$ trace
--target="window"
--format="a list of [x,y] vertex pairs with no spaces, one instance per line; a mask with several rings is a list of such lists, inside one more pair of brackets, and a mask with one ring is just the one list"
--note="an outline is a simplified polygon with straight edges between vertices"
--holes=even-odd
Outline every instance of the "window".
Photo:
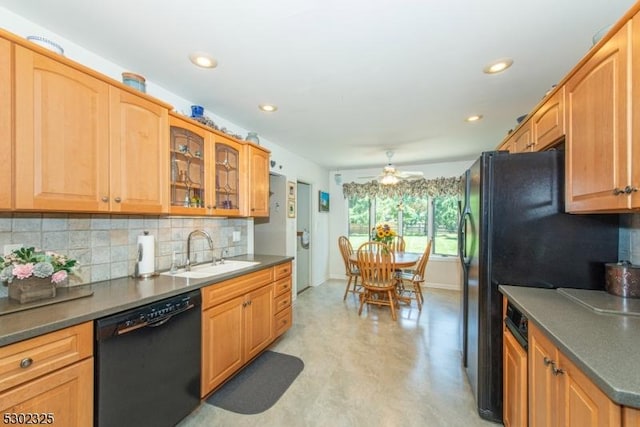
[[370,203],[369,198],[364,198],[360,199],[353,197],[349,199],[349,214],[348,237],[355,251],[362,244],[370,239],[369,235],[370,231],[373,226],[370,221]]
[[409,196],[405,196],[402,205],[402,234],[405,241],[405,250],[409,252],[423,252],[428,243],[429,204],[428,199]]
[[457,233],[458,229],[459,212],[458,201],[457,197],[451,196],[445,196],[443,197],[437,197],[433,199],[433,230],[432,235],[434,236],[433,243],[433,253],[440,255],[448,255],[455,256],[458,252],[458,237]]
[[406,196],[401,198],[377,198],[371,201],[368,197],[362,198],[353,197],[349,199],[349,223],[348,236],[355,250],[370,237],[371,230],[377,223],[387,223],[395,230],[404,237],[407,252],[423,252],[429,239],[433,237],[432,253],[445,256],[457,256],[457,228],[459,212],[457,196],[448,196],[429,198]]

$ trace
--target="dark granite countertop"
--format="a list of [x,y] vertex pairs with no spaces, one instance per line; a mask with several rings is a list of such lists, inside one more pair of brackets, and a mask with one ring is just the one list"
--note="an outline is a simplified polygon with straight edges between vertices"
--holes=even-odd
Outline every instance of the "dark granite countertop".
[[640,317],[632,314],[616,314],[612,312],[604,312],[598,309],[599,301],[610,307],[610,295],[603,291],[566,292],[561,289],[543,289],[513,286],[500,286],[500,291],[550,338],[563,354],[573,361],[610,399],[621,405],[640,408],[640,375],[639,364],[636,358],[640,357]]
[[230,258],[230,260],[258,261],[260,264],[207,279],[188,279],[163,275],[158,275],[148,279],[121,278],[82,286],[90,288],[93,292],[92,296],[49,305],[0,316],[0,346],[6,345],[77,324],[96,319],[206,286],[286,262],[294,259],[290,257],[263,255],[246,255]]

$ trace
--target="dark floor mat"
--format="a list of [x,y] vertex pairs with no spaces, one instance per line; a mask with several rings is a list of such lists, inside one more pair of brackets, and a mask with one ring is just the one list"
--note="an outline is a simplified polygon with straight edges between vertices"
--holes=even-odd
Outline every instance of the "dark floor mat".
[[293,356],[267,350],[206,400],[210,404],[234,412],[242,414],[255,414],[265,411],[275,404],[303,369],[304,365],[303,360]]

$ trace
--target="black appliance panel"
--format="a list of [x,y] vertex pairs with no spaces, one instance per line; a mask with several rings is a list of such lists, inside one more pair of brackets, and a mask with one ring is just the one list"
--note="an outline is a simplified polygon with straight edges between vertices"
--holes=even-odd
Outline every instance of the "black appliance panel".
[[468,206],[469,215],[463,218],[466,224],[460,248],[466,248],[466,258],[460,250],[462,268],[468,270],[463,287],[463,334],[466,339],[463,352],[467,375],[477,403],[479,414],[484,418],[499,423],[502,419],[502,297],[497,288],[502,284],[543,287],[568,287],[602,289],[604,284],[603,263],[617,261],[618,243],[618,215],[570,215],[564,213],[563,197],[564,191],[564,154],[561,150],[535,153],[510,154],[506,152],[486,152],[469,168],[468,183],[464,205]]
[[111,316],[96,321],[95,386],[94,425],[98,427],[155,426],[173,426],[195,409],[200,403],[201,323],[201,298],[199,290],[185,294]]

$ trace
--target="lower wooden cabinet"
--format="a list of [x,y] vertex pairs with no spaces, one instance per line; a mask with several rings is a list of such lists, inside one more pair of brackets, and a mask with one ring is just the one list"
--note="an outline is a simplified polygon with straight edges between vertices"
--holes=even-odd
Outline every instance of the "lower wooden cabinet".
[[507,427],[527,427],[528,406],[527,401],[528,396],[527,391],[527,353],[517,341],[508,329],[505,326],[503,336],[503,424]]
[[640,409],[635,408],[623,407],[623,427],[640,427]]
[[0,348],[0,412],[3,424],[49,424],[68,427],[83,427],[93,425],[93,331],[92,322],[88,322]]
[[622,408],[611,400],[547,339],[545,335],[530,322],[529,327],[529,426],[598,427],[621,426]]
[[202,323],[202,352],[201,397],[206,396],[259,354],[278,337],[291,327],[292,321],[291,298],[291,261],[268,269],[258,271],[203,288]]
[[48,424],[69,427],[84,427],[92,425],[93,421],[93,358],[89,358],[49,374],[8,390],[0,394],[0,413],[5,424]]
[[259,354],[271,343],[291,326],[291,262],[262,270],[222,282],[203,288],[202,343],[201,397],[206,396]]
[[279,280],[275,284],[275,290],[276,294],[274,302],[274,313],[275,311],[274,323],[275,335],[278,337],[287,331],[292,326],[292,309],[291,305],[292,299],[292,280],[291,276],[289,276]]

